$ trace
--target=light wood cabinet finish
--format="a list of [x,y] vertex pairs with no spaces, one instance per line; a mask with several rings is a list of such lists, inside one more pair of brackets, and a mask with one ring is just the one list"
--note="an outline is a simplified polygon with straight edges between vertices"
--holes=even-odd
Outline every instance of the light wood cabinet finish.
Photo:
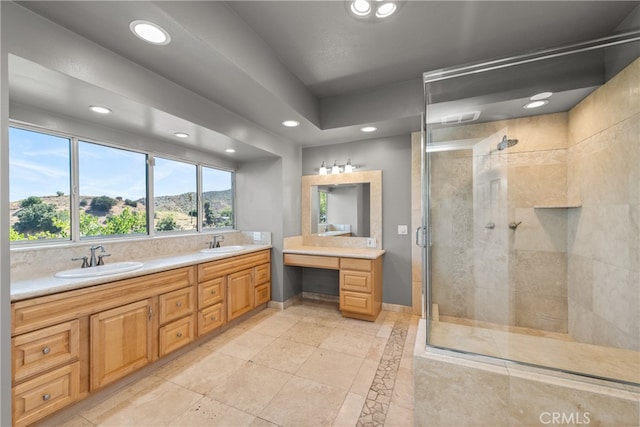
[[284,261],[285,265],[339,270],[340,308],[343,316],[371,321],[375,321],[381,309],[382,303],[382,257],[371,259],[299,254],[284,254]]
[[258,252],[137,277],[12,303],[12,371],[13,420],[16,427],[29,425],[154,361],[159,358],[192,342],[195,338],[211,332],[225,324],[228,315],[231,320],[255,308],[255,301],[266,302],[270,299],[270,249]]
[[12,338],[13,379],[14,383],[54,367],[63,365],[77,360],[79,353],[79,320],[68,322],[25,334]]
[[252,310],[254,306],[254,290],[253,269],[249,269],[231,274],[227,277],[227,290],[226,294],[227,314],[227,319],[230,321]]
[[152,321],[154,312],[152,299],[147,299],[113,309],[91,316],[91,341],[90,345],[91,375],[91,392],[123,377],[148,364],[153,360],[152,345]]
[[76,401],[79,393],[79,361],[48,372],[16,386],[12,389],[12,402],[13,406],[12,415],[14,426],[19,427],[26,426]]

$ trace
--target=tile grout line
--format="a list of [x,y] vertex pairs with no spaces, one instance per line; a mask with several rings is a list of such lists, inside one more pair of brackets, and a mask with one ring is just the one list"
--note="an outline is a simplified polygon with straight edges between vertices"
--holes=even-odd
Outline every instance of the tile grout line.
[[384,350],[371,386],[367,395],[357,423],[357,427],[383,427],[391,400],[399,366],[401,362],[409,325],[409,320],[399,316],[393,328]]

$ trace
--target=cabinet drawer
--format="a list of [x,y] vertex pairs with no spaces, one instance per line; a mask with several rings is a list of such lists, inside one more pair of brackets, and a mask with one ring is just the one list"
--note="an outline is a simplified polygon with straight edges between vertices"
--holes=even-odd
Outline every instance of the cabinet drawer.
[[162,356],[167,354],[193,341],[194,337],[194,329],[193,316],[189,316],[182,319],[175,321],[164,326],[159,329],[159,355]]
[[224,298],[224,290],[226,282],[225,277],[221,277],[198,284],[198,308],[200,309],[222,302]]
[[12,338],[13,358],[13,374],[14,382],[18,382],[23,379],[48,369],[68,363],[76,359],[79,353],[79,320],[75,320],[22,335]]
[[34,378],[17,386],[12,389],[13,405],[13,418],[14,426],[19,427],[29,425],[42,418],[74,402],[78,398],[80,378],[80,363],[76,362]]
[[363,272],[359,271],[341,270],[340,273],[340,290],[371,293],[372,289],[372,278],[371,273]]
[[204,309],[199,312],[198,319],[198,336],[201,336],[214,330],[221,326],[225,323],[225,318],[224,307],[223,303],[219,303],[215,305]]
[[371,315],[373,312],[373,299],[371,295],[362,293],[346,291],[340,291],[340,310],[354,313]]
[[270,264],[264,264],[259,266],[255,267],[255,284],[258,285],[265,283],[270,281],[271,276],[270,271]]
[[340,258],[340,268],[347,270],[356,270],[368,272],[372,271],[373,261],[368,259],[346,258]]
[[271,298],[270,297],[271,284],[268,282],[255,287],[255,291],[254,302],[255,306],[269,302]]
[[200,264],[198,266],[198,281],[203,282],[223,276],[258,265],[270,262],[270,249],[249,254],[234,256],[226,259]]
[[194,302],[194,291],[193,287],[190,287],[163,294],[159,296],[159,323],[164,324],[171,321],[185,316],[186,315],[193,313],[195,305]]

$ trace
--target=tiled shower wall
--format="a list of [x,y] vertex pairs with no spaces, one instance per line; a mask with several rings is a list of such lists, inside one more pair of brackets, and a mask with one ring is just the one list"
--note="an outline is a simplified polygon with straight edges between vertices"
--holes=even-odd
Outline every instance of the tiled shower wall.
[[[438,153],[432,156],[432,222],[434,231],[433,242],[433,301],[439,304],[439,314],[561,332],[567,332],[566,237],[567,233],[567,209],[540,209],[533,206],[566,204],[567,172],[566,164],[567,114],[562,113],[442,129],[432,132],[434,141],[441,141],[484,137],[505,130],[509,139],[518,139],[518,144],[494,155],[506,156],[507,162],[508,201],[506,219],[510,222],[522,222],[515,231],[509,230],[508,243],[505,254],[508,258],[509,279],[504,283],[489,285],[473,279],[485,275],[477,269],[491,269],[492,265],[474,263],[473,210],[473,175],[471,150]],[[507,223],[495,225],[506,229]]]
[[578,340],[589,343],[640,350],[640,139],[640,58],[584,100],[569,112],[568,197],[582,201],[582,209],[569,211],[568,260],[568,289],[569,333]]

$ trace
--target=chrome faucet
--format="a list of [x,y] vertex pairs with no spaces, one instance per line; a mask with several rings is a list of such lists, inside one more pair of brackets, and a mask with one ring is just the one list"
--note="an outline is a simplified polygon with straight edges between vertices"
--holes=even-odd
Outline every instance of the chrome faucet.
[[90,254],[89,263],[88,267],[93,267],[98,265],[102,265],[104,264],[102,258],[105,256],[109,256],[107,255],[98,255],[97,259],[96,257],[96,250],[99,249],[101,250],[100,253],[103,254],[105,253],[105,248],[101,245],[97,245],[99,246],[91,246],[90,249]]
[[220,247],[220,241],[224,241],[224,236],[222,235],[213,235],[212,240],[209,244],[209,247],[212,248],[216,248]]

